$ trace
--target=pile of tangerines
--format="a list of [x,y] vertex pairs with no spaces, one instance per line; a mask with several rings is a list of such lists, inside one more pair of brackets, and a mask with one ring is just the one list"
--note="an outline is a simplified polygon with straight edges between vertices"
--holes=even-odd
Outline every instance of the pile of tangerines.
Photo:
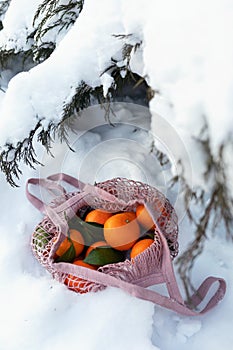
[[[78,218],[77,225],[72,224],[67,236],[62,242],[56,251],[55,258],[55,262],[67,262],[94,270],[101,266],[112,263],[123,261],[127,258],[133,259],[139,254],[149,247],[154,241],[153,237],[155,225],[144,205],[138,205],[135,212],[131,211],[126,212],[112,213],[98,209],[94,209],[88,212],[82,219]],[[92,229],[92,239],[90,240],[90,230],[90,226]],[[66,279],[64,284],[68,284],[68,279]],[[70,279],[73,277],[69,275]]]

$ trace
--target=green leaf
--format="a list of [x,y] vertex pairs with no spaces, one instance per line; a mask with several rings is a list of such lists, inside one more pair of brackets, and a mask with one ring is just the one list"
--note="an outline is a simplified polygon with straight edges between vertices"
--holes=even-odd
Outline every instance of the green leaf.
[[71,227],[79,231],[83,235],[85,243],[85,245],[89,246],[95,242],[98,241],[104,240],[103,227],[103,225],[93,222],[91,222],[87,223],[77,216],[76,216],[71,219],[69,223],[70,227]]
[[98,241],[104,240],[104,236],[103,231],[104,226],[100,224],[94,222],[90,222],[86,223],[86,221],[84,225],[85,235],[85,239],[86,245],[90,245],[95,242]]
[[154,234],[155,236],[154,232],[147,232],[143,237],[143,239],[146,238],[154,239]]
[[85,218],[90,211],[95,210],[89,206],[83,206],[78,212],[77,216],[78,216],[83,220],[85,220]]
[[69,241],[71,241],[71,245],[67,251],[62,255],[56,259],[56,262],[73,262],[73,260],[74,260],[76,256],[76,252],[73,244],[71,240]]
[[42,249],[48,244],[51,239],[51,235],[45,231],[42,227],[38,227],[36,230],[35,234],[34,232],[33,243],[35,244],[35,248],[38,249]]
[[94,222],[85,222],[86,225],[90,225],[95,227],[102,228],[103,230],[104,226],[104,225]]
[[102,266],[107,264],[120,262],[125,260],[125,254],[121,251],[108,247],[102,246],[104,247],[98,247],[92,250],[89,254],[84,260],[84,262],[89,263],[87,264]]

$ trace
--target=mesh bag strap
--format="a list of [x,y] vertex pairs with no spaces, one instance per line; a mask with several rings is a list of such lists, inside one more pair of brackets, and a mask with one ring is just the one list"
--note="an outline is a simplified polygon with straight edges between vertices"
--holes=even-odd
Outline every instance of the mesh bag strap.
[[81,181],[76,178],[73,177],[67,174],[63,173],[56,173],[58,174],[54,174],[47,177],[47,179],[54,181],[63,181],[81,190],[83,187],[84,189],[85,184]]
[[[38,185],[46,189],[50,192],[56,191],[62,194],[66,194],[66,189],[56,182],[63,181],[75,187],[79,190],[84,192],[85,196],[91,194],[95,194],[98,198],[98,196],[105,200],[109,201],[122,203],[127,204],[122,201],[118,199],[113,195],[109,193],[102,189],[90,184],[86,184],[79,180],[69,175],[62,173],[58,173],[45,178],[40,179],[38,178],[31,178],[27,180],[26,187],[26,195],[29,201],[40,211],[45,214],[49,213],[48,212],[48,206],[40,199],[31,193],[29,189],[29,184]],[[57,212],[63,211],[70,207],[79,197],[78,193],[77,195],[65,201],[62,205],[53,210]]]
[[26,195],[29,201],[40,211],[45,214],[47,213],[48,206],[40,199],[34,195],[30,192],[29,187],[30,184],[34,185],[38,185],[43,188],[44,188],[49,192],[55,193],[54,192],[54,191],[58,192],[60,195],[66,193],[65,188],[56,182],[63,181],[75,187],[80,190],[85,187],[85,184],[73,177],[69,175],[62,173],[59,173],[52,175],[44,179],[44,178],[40,179],[40,178],[29,178],[26,184]]
[[57,270],[63,273],[67,273],[67,272],[85,280],[88,280],[106,286],[118,287],[130,294],[141,299],[149,301],[158,305],[174,311],[180,314],[188,316],[195,316],[204,314],[217,305],[220,300],[224,297],[226,290],[226,284],[224,280],[216,277],[208,277],[200,286],[191,298],[191,307],[197,307],[202,302],[213,284],[217,282],[219,283],[218,289],[210,299],[204,308],[200,311],[193,310],[186,305],[184,301],[177,301],[177,299],[162,295],[157,292],[132,283],[126,282],[115,277],[101,272],[85,268],[85,267],[64,263],[57,263],[56,266]]

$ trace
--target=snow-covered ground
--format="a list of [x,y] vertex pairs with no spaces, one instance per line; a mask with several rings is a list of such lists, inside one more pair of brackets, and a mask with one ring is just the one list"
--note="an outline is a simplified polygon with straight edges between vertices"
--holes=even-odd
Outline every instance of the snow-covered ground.
[[[221,238],[209,238],[205,252],[196,264],[193,275],[193,282],[197,287],[209,274],[226,278],[228,287],[226,296],[220,305],[204,316],[192,318],[181,316],[145,301],[134,298],[115,288],[108,288],[102,292],[79,295],[70,291],[64,286],[55,281],[51,277],[39,264],[32,255],[30,247],[30,237],[34,227],[42,216],[25,198],[25,180],[30,177],[44,176],[53,172],[64,171],[74,176],[79,174],[80,178],[91,182],[120,175],[146,181],[154,185],[158,184],[161,189],[166,187],[161,170],[152,155],[149,159],[150,167],[141,166],[148,155],[148,148],[150,144],[145,137],[147,133],[146,123],[135,130],[135,122],[116,124],[115,128],[102,123],[96,117],[96,125],[94,129],[83,128],[84,132],[73,135],[73,148],[77,148],[77,153],[70,152],[67,147],[57,145],[54,150],[55,158],[48,158],[42,151],[38,150],[46,167],[34,171],[24,167],[24,175],[20,182],[21,188],[12,190],[1,175],[1,188],[0,261],[1,281],[0,350],[49,350],[53,348],[59,350],[73,348],[84,348],[88,350],[149,349],[174,350],[218,349],[230,350],[233,342],[232,325],[233,302],[231,297],[233,288],[232,281],[233,260],[232,255],[232,245]],[[180,250],[184,249],[190,234],[190,224],[185,216],[180,224]],[[107,142],[109,153],[104,151]],[[120,147],[116,153],[117,142]],[[97,153],[100,157],[96,163]],[[101,154],[107,156],[101,159]]]

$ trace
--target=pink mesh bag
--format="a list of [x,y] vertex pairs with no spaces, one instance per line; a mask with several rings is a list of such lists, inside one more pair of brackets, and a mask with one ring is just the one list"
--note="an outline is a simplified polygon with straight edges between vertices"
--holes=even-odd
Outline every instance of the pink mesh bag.
[[[150,301],[184,315],[192,316],[202,314],[214,307],[224,296],[226,289],[226,283],[222,278],[208,277],[201,285],[191,298],[191,302],[188,306],[181,296],[175,276],[172,263],[173,258],[178,254],[178,220],[174,209],[167,198],[157,189],[141,182],[122,178],[115,178],[95,185],[85,184],[66,174],[56,174],[44,179],[31,178],[27,181],[26,194],[31,203],[44,214],[44,218],[36,227],[32,235],[31,243],[33,254],[38,260],[52,275],[56,280],[67,284],[68,288],[74,291],[84,293],[91,291],[95,292],[110,286],[121,288],[136,297]],[[144,204],[155,224],[154,241],[146,250],[132,259],[127,259],[121,262],[105,265],[94,270],[68,263],[62,262],[57,263],[54,259],[55,253],[60,245],[69,229],[67,221],[76,215],[81,216],[82,211],[87,207],[106,210],[114,213],[128,211],[134,211],[139,204]],[[29,191],[29,184],[41,186],[51,192],[58,190],[59,194],[48,206]],[[201,311],[195,310],[205,297],[211,286],[218,282],[218,288]],[[155,291],[148,289],[147,287],[165,282],[169,296],[162,295]],[[74,192],[67,193],[60,184],[61,180],[77,188]]]

